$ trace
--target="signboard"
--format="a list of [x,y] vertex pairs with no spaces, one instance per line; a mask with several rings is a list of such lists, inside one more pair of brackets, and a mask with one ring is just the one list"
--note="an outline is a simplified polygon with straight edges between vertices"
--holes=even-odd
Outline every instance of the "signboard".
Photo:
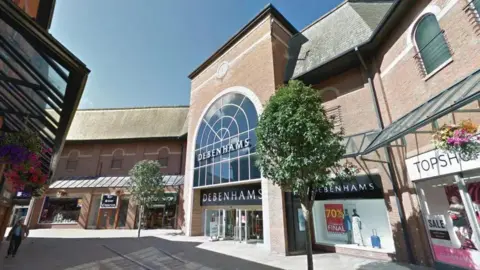
[[433,150],[405,160],[410,181],[412,181],[444,175],[480,168],[480,159],[467,160],[462,158],[458,155],[437,150]]
[[327,229],[328,232],[335,233],[344,233],[346,232],[344,226],[344,211],[343,204],[325,204],[324,206],[325,210],[325,214]]
[[262,192],[260,183],[256,183],[254,184],[242,185],[228,186],[219,188],[203,189],[201,191],[201,200],[200,204],[203,206],[226,205],[262,205]]
[[113,209],[117,208],[118,200],[118,196],[116,195],[107,194],[103,194],[101,200],[100,208],[103,209]]
[[250,146],[250,140],[249,138],[242,140],[237,141],[239,142],[229,144],[222,147],[216,148],[212,150],[206,151],[197,155],[197,161],[200,161],[222,155],[248,147]]
[[315,200],[330,200],[339,199],[354,198],[358,199],[359,198],[369,199],[384,198],[380,175],[376,174],[372,174],[370,175],[361,175],[357,176],[354,182],[341,184],[333,186],[328,186],[322,187],[317,189],[316,193]]
[[430,236],[432,240],[432,243],[437,244],[448,246],[452,246],[452,244],[449,233],[447,228],[447,224],[444,215],[428,215],[426,216],[427,222],[427,224]]

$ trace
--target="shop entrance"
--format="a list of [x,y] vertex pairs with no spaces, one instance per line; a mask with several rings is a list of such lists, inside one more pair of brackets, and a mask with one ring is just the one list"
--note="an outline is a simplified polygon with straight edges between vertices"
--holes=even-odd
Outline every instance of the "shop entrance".
[[100,229],[111,229],[115,228],[116,220],[116,215],[117,209],[100,209],[98,217],[97,228]]
[[205,215],[204,234],[214,240],[233,240],[248,243],[263,243],[263,212],[260,210],[232,209],[214,209],[216,210],[205,209]]

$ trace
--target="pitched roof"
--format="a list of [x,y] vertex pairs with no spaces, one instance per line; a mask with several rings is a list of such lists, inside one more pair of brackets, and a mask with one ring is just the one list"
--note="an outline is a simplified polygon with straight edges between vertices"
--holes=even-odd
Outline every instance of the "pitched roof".
[[77,110],[71,126],[67,136],[67,141],[104,140],[135,139],[142,138],[174,138],[183,136],[187,133],[188,116],[189,106],[175,106],[173,107],[156,107],[134,108],[104,109],[99,109]]
[[395,1],[393,0],[347,0],[328,13],[326,14],[294,36],[289,42],[289,59],[286,72],[287,79],[295,78],[318,67],[318,66],[331,60],[345,52],[369,40]]

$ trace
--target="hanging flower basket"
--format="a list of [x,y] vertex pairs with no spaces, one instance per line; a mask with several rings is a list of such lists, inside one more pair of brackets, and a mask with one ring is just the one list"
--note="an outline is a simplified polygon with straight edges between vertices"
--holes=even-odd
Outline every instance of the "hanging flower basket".
[[4,174],[5,178],[10,182],[15,190],[16,191],[31,190],[33,194],[33,190],[37,194],[45,185],[47,181],[48,177],[41,169],[41,165],[38,154],[30,153],[28,156],[27,161],[21,164],[12,164],[8,170]]
[[18,132],[12,133],[5,133],[0,136],[0,157],[5,163],[18,164],[23,163],[27,161],[30,153],[39,155],[43,152],[51,151],[50,149],[44,148],[41,140],[38,134],[32,132],[28,130],[23,130]]
[[466,120],[457,125],[452,124],[448,125],[444,125],[436,131],[433,137],[432,141],[436,148],[450,153],[458,154],[462,159],[467,160],[476,159],[480,152],[480,138],[478,134],[478,126],[470,120]]

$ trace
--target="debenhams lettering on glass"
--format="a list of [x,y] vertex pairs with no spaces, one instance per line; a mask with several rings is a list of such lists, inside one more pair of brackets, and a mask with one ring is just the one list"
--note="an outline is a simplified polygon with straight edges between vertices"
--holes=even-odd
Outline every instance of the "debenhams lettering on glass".
[[245,148],[249,147],[250,145],[250,140],[251,139],[247,138],[246,139],[238,141],[239,142],[229,144],[212,150],[206,151],[197,155],[197,160],[199,161],[215,157],[221,155],[225,154]]
[[364,184],[350,184],[342,185],[330,186],[322,187],[317,189],[317,192],[324,193],[334,193],[339,192],[337,193],[352,192],[371,191],[375,190],[376,187],[375,187],[374,183],[366,183]]

